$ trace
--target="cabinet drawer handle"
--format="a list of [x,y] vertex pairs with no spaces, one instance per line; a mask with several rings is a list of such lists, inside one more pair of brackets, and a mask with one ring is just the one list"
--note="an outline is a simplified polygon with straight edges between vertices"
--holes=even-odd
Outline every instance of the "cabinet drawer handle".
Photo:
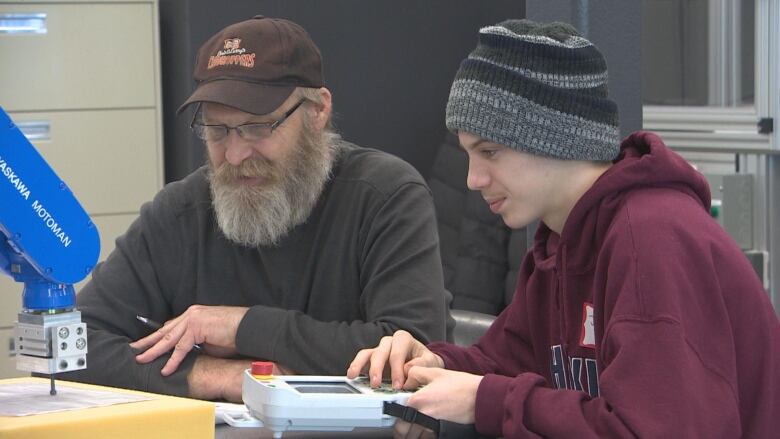
[[27,138],[30,142],[39,141],[51,141],[50,132],[50,122],[45,120],[35,120],[33,121],[25,121],[16,123],[16,125]]
[[46,23],[47,13],[9,13],[7,14],[0,14],[0,34],[47,34],[47,25]]

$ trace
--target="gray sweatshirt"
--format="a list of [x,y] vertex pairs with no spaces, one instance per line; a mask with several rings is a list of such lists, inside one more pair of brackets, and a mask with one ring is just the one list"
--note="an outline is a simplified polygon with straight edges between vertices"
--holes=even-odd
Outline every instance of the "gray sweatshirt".
[[76,298],[89,332],[88,369],[65,375],[61,378],[176,395],[188,395],[186,379],[196,356],[192,352],[173,375],[162,378],[160,370],[170,356],[164,355],[148,365],[138,364],[128,343],[151,333],[134,318],[140,314],[162,323],[182,313],[193,304],[251,307],[238,327],[236,342],[238,353],[247,358],[273,360],[301,374],[343,374],[358,350],[376,345],[381,337],[403,328],[425,342],[445,339],[449,300],[444,289],[432,195],[419,174],[407,163],[386,153],[346,144],[334,164],[333,175],[307,221],[293,229],[277,247],[247,248],[226,240],[215,221],[205,167],[178,182],[169,184],[141,208],[141,215],[117,241],[115,251],[94,270],[92,277]]

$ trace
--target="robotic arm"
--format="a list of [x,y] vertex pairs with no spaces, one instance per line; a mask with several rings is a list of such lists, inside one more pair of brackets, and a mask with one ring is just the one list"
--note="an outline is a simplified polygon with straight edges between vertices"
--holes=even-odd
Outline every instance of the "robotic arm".
[[87,339],[86,324],[81,322],[81,313],[75,309],[75,291],[72,285],[88,276],[97,261],[100,247],[98,231],[72,193],[0,107],[0,271],[24,283],[23,306],[15,326],[15,339],[17,358],[17,369],[51,375],[54,395],[54,374],[86,368]]

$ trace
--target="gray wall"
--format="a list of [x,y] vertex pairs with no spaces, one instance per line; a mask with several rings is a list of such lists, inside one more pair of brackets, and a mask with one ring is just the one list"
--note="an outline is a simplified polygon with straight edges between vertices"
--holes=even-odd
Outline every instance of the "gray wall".
[[641,91],[642,87],[641,52],[641,0],[526,0],[526,17],[532,20],[544,22],[553,21],[564,21],[572,24],[580,30],[582,34],[594,43],[604,55],[607,61],[609,73],[609,94],[619,105],[621,134],[624,136],[642,128],[642,108]]

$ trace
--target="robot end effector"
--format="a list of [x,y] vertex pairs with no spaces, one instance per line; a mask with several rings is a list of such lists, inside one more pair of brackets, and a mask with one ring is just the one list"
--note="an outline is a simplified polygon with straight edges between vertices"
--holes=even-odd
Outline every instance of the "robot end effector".
[[51,375],[86,368],[87,332],[79,311],[75,310],[75,291],[72,285],[88,275],[97,261],[100,245],[97,229],[69,189],[60,179],[4,111],[0,107],[0,270],[24,284],[23,307],[15,327],[15,340],[17,359],[17,369]]

